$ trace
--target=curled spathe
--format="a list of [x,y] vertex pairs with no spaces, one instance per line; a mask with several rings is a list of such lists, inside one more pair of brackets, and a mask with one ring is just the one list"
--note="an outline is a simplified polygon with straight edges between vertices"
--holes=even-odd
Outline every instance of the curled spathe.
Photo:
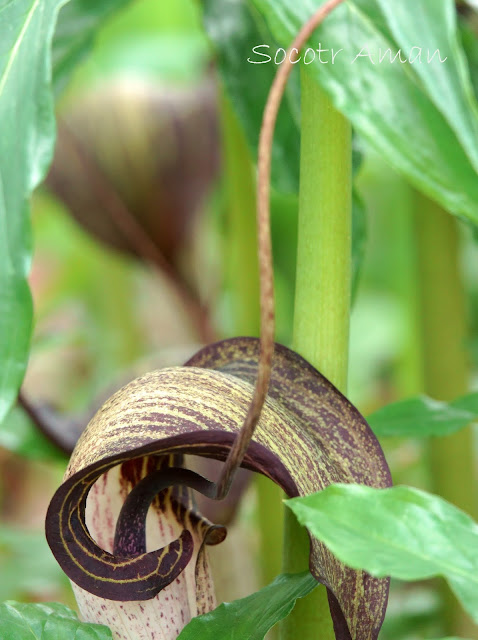
[[[149,600],[179,577],[192,562],[196,562],[196,577],[203,562],[204,544],[218,544],[225,536],[225,529],[206,520],[194,510],[191,491],[197,491],[214,498],[215,484],[184,468],[182,457],[188,453],[224,461],[241,427],[252,397],[259,355],[259,340],[252,338],[235,338],[204,347],[183,366],[152,372],[131,382],[111,397],[89,423],[76,446],[62,484],[51,501],[46,524],[47,538],[53,553],[69,578],[83,590],[104,599],[124,602]],[[298,354],[276,343],[269,392],[253,437],[242,463],[243,467],[261,473],[280,485],[290,498],[316,492],[335,482],[357,483],[382,488],[391,485],[390,473],[378,441],[357,409],[327,380]],[[384,617],[388,596],[389,582],[346,567],[317,539],[311,538],[310,571],[326,587],[337,639],[369,640],[377,638]],[[90,490],[102,475],[118,466],[144,460],[156,460],[137,478],[118,518],[112,552],[105,551],[92,538],[85,522],[86,499]],[[146,513],[151,502],[156,501],[156,509],[165,508],[165,495],[180,528],[174,540],[153,551],[146,551]]]

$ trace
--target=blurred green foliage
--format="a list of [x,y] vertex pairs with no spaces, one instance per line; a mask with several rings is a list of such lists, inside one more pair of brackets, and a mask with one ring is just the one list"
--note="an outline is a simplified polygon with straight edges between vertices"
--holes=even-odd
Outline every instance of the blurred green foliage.
[[52,599],[68,585],[68,581],[53,557],[46,542],[43,531],[24,530],[3,525],[0,529],[0,570],[2,579],[0,581],[0,601],[11,599],[24,599],[28,600],[47,599]]

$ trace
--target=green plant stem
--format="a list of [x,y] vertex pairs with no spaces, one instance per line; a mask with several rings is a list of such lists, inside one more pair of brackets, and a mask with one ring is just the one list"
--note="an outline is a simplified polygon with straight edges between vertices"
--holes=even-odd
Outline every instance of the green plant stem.
[[[365,192],[370,241],[373,246],[373,237],[380,239],[377,247],[370,246],[369,254],[363,268],[362,278],[373,277],[375,287],[379,286],[385,296],[392,294],[400,302],[404,345],[398,362],[391,372],[390,381],[398,397],[406,398],[422,391],[421,359],[421,341],[418,329],[418,309],[419,299],[416,260],[416,243],[414,201],[415,191],[404,178],[383,163],[382,157],[369,150],[365,161],[356,182],[360,193]],[[388,397],[388,379],[383,391],[383,399],[386,403]]]
[[[224,152],[225,159],[226,181],[228,192],[228,223],[227,262],[229,285],[232,295],[232,304],[234,319],[234,334],[258,336],[260,327],[259,282],[256,229],[256,183],[253,164],[244,134],[230,105],[224,96],[222,104]],[[257,503],[257,516],[260,532],[259,555],[259,567],[262,586],[268,584],[280,573],[282,554],[282,491],[267,478],[258,475],[255,480]]]
[[[421,321],[424,383],[424,391],[434,398],[445,401],[453,399],[466,392],[468,385],[469,368],[466,350],[466,315],[463,285],[459,272],[459,243],[457,221],[437,204],[417,193],[417,211],[418,261],[421,301]],[[432,440],[430,444],[429,455],[434,491],[471,515],[476,519],[478,515],[474,461],[473,433],[469,427],[454,435]],[[448,589],[445,598],[448,633],[455,635],[467,634],[467,637],[478,637],[476,626],[466,620],[461,608]]]
[[400,397],[408,397],[420,393],[422,386],[422,377],[421,364],[422,360],[421,343],[418,329],[419,319],[419,287],[416,276],[416,240],[414,230],[415,220],[412,203],[414,191],[403,178],[394,174],[395,180],[391,179],[392,184],[387,184],[388,189],[388,204],[397,203],[396,209],[390,217],[391,223],[388,228],[388,238],[394,239],[389,243],[395,246],[386,248],[392,253],[389,265],[391,272],[392,288],[400,302],[402,308],[403,318],[404,345],[402,353],[395,369],[395,385]]
[[[299,203],[299,228],[295,308],[294,316],[293,347],[337,386],[342,392],[346,392],[347,380],[351,275],[351,127],[341,114],[336,111],[327,95],[308,76],[306,71],[302,70],[301,177]],[[293,612],[282,625],[281,640],[326,640],[335,638],[329,611],[325,587],[320,586],[306,598],[299,601]],[[309,543],[305,530],[299,526],[291,512],[285,510],[284,571],[291,572],[301,571],[308,567]]]
[[258,336],[260,327],[260,308],[259,277],[256,231],[256,182],[252,160],[244,134],[227,98],[223,97],[222,101],[223,135],[223,145],[225,164],[227,196],[227,244],[225,255],[227,262],[228,284],[232,294],[232,307],[234,319],[234,332],[239,335]]

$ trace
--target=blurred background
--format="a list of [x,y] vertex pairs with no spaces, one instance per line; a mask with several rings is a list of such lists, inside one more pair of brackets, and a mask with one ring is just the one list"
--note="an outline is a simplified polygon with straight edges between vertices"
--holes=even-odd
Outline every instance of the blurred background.
[[[58,143],[55,159],[46,184],[36,193],[33,201],[34,259],[30,282],[34,297],[36,320],[31,356],[19,406],[12,411],[0,433],[0,599],[60,601],[75,607],[69,585],[51,556],[42,532],[46,507],[63,474],[67,457],[33,425],[32,420],[57,425],[58,445],[68,447],[104,399],[125,382],[148,370],[183,363],[202,343],[242,333],[257,334],[257,286],[247,278],[254,275],[255,246],[245,244],[237,256],[236,234],[242,233],[235,209],[227,140],[233,120],[216,77],[214,60],[193,0],[160,3],[155,0],[139,0],[102,27],[91,55],[80,67],[58,103]],[[420,337],[419,257],[416,241],[416,193],[357,139],[363,158],[355,182],[366,212],[361,230],[361,263],[354,299],[351,330],[349,397],[365,415],[392,401],[417,394],[423,389]],[[271,580],[272,566],[264,568],[257,523],[261,520],[256,484],[250,484],[229,531],[237,553],[234,561],[221,562],[229,547],[216,549],[218,600],[242,597]],[[297,226],[297,199],[273,193],[273,223],[278,324],[277,341],[291,344]],[[441,635],[439,590],[431,583],[394,586],[383,639],[433,637]],[[468,329],[466,346],[471,388],[477,388],[478,338],[478,247],[472,228],[459,224],[459,268],[466,307]],[[423,444],[418,440],[388,440],[383,442],[395,481],[431,490]]]

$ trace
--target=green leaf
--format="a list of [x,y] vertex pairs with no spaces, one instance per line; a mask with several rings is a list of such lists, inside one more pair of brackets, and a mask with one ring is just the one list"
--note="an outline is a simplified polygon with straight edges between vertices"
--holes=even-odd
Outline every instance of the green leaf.
[[475,392],[462,397],[450,403],[441,402],[425,396],[419,396],[387,405],[370,415],[367,420],[372,429],[377,436],[419,437],[444,436],[456,432],[478,418],[478,393]]
[[411,65],[418,79],[422,82],[426,93],[450,126],[474,167],[478,172],[478,107],[474,95],[464,52],[458,40],[458,26],[456,20],[456,8],[453,1],[422,0],[414,5],[415,12],[412,20],[410,14],[411,0],[393,5],[387,0],[377,0],[388,25],[401,49],[409,60],[417,53],[416,44],[433,53],[438,48],[446,52],[447,60],[442,64],[419,64]]
[[213,611],[193,619],[183,630],[179,636],[178,640],[228,640],[262,640],[267,632],[277,623],[288,615],[292,610],[297,599],[308,595],[318,584],[309,572],[298,574],[286,574],[278,576],[272,583],[256,593],[231,603],[223,603]]
[[0,423],[11,408],[24,375],[29,347],[32,324],[32,301],[26,278],[29,271],[31,256],[28,199],[32,191],[43,178],[51,160],[55,133],[53,103],[50,88],[50,45],[58,9],[66,0],[0,0],[0,27],[2,34],[0,57],[0,119],[2,130],[0,138]]
[[[386,0],[350,0],[332,12],[310,39],[309,47],[329,51],[322,55],[323,65],[317,57],[307,68],[331,96],[337,108],[347,116],[361,136],[390,163],[416,186],[454,213],[478,221],[478,181],[476,175],[478,164],[478,134],[476,117],[477,109],[470,82],[463,52],[458,43],[454,3],[450,0],[403,0],[399,6]],[[309,0],[249,0],[266,20],[273,37],[284,47],[288,46],[303,24],[318,6]],[[419,50],[410,51],[417,44],[423,47],[422,63],[391,63],[387,57],[380,63],[380,49],[383,55],[390,47],[393,56],[400,48],[404,57],[408,51],[414,59]],[[437,56],[428,64],[427,50],[429,46],[431,57],[436,49],[440,49],[441,59],[448,58],[441,64]],[[333,63],[331,55],[332,48],[336,54]],[[248,52],[243,51],[243,59],[247,58]]]
[[363,569],[378,577],[389,576],[403,580],[420,580],[442,575],[474,621],[478,622],[478,526],[469,516],[451,504],[438,497],[413,488],[400,486],[389,489],[379,490],[360,485],[335,484],[316,494],[285,501],[301,522],[345,564],[356,569]]
[[54,36],[52,49],[53,61],[53,81],[55,93],[59,94],[65,86],[73,70],[85,57],[92,47],[97,30],[105,21],[121,9],[131,3],[131,0],[70,0],[66,6],[60,12]]
[[111,631],[105,627],[100,625],[83,623],[79,621],[77,615],[67,607],[58,603],[31,604],[8,601],[0,604],[0,633],[2,638],[8,638],[12,640],[56,640],[63,638],[70,640],[112,640]]

